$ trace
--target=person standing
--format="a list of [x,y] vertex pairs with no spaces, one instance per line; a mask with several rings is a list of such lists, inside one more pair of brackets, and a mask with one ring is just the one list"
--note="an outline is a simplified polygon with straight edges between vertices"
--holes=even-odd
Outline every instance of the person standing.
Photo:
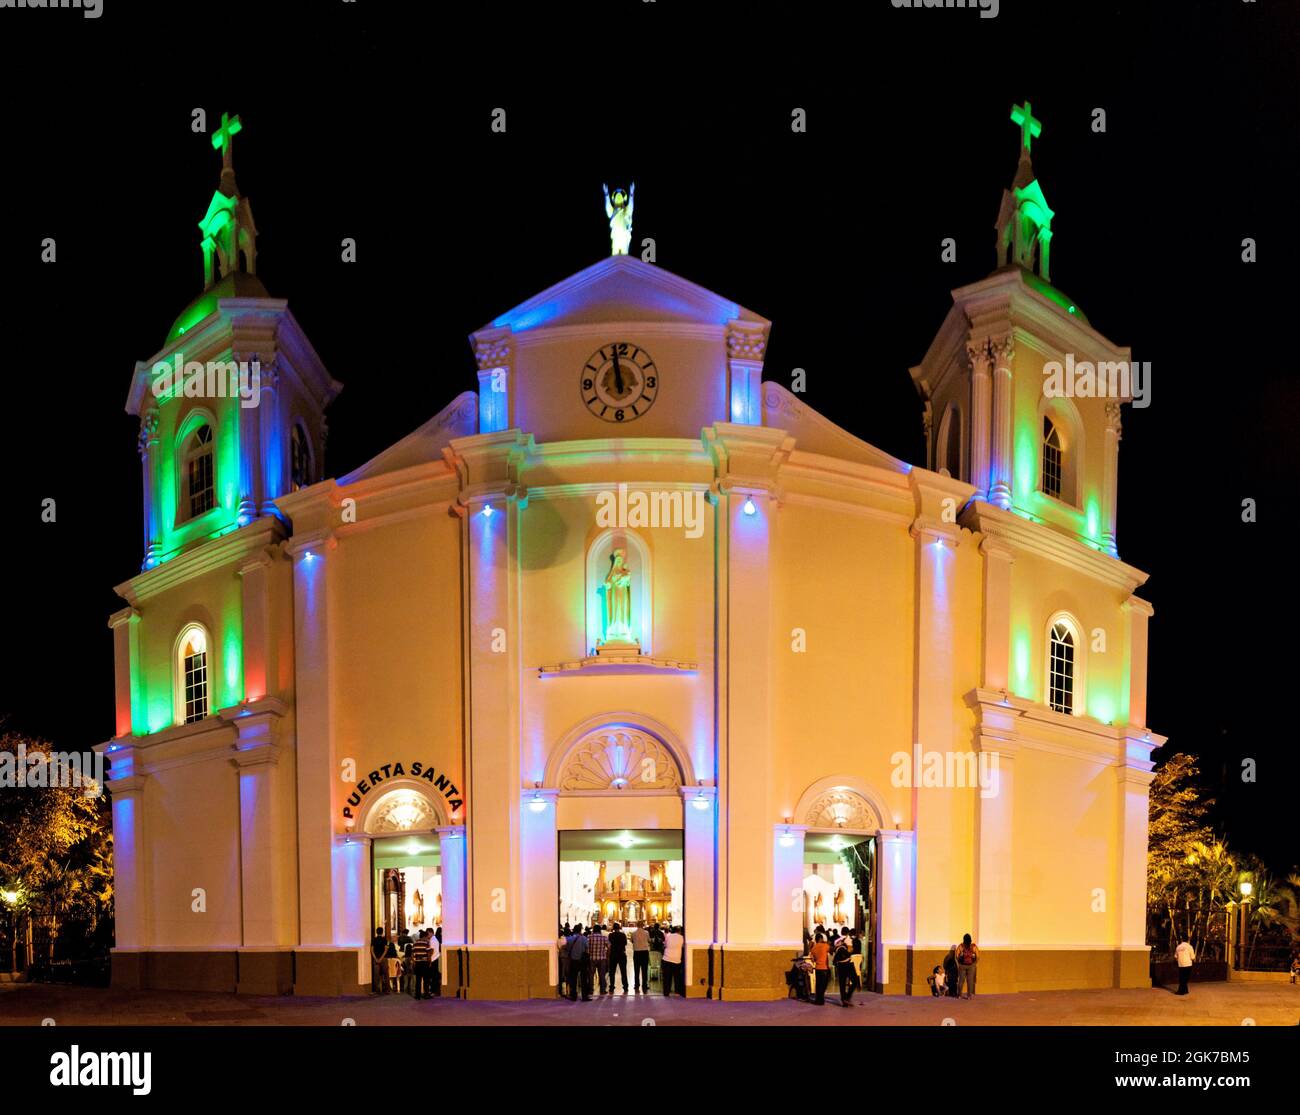
[[421,928],[411,946],[411,959],[414,978],[414,997],[417,1001],[429,997],[429,968],[430,948],[428,942],[429,930]]
[[661,964],[663,973],[662,978],[663,994],[668,998],[675,988],[682,997],[686,997],[684,971],[684,937],[679,926],[670,926],[664,941],[664,949]]
[[386,990],[385,958],[387,951],[387,938],[383,926],[376,928],[375,935],[371,943],[372,977],[372,991],[377,994],[384,994]]
[[634,983],[634,990],[638,992],[648,992],[648,980],[650,945],[650,934],[642,924],[636,928],[632,935]]
[[853,956],[849,937],[843,935],[837,943],[833,956],[836,976],[838,980],[841,1006],[850,1007],[854,990],[854,977]]
[[864,947],[861,931],[855,928],[851,934],[851,947],[855,978],[855,991],[861,991],[863,987],[862,980],[862,975],[864,956]]
[[560,997],[567,997],[570,980],[571,966],[569,956],[569,937],[571,933],[569,926],[561,926],[557,944],[559,961],[558,990]]
[[956,957],[959,972],[958,983],[958,997],[962,997],[963,987],[967,993],[964,997],[969,999],[975,995],[976,973],[976,967],[979,957],[979,952],[969,933],[963,936],[962,944],[958,947]]
[[427,943],[429,947],[429,970],[427,983],[428,987],[427,996],[432,997],[441,997],[441,926],[436,930],[430,931],[427,937]]
[[661,980],[661,990],[664,985],[664,978],[662,970],[662,963],[665,944],[665,931],[656,922],[651,924],[648,931],[650,940],[649,965],[648,977],[650,981]]
[[813,1002],[817,1005],[825,1005],[825,992],[831,975],[829,966],[830,948],[824,933],[819,931],[816,936],[809,954],[814,966],[815,993]]
[[606,984],[609,977],[612,991],[612,980],[609,976],[609,939],[604,935],[601,924],[595,924],[591,928],[587,943],[592,966],[598,981],[599,992],[602,996],[606,994]]
[[580,925],[578,925],[569,939],[570,981],[570,1001],[577,1001],[580,991],[582,1001],[590,1001],[590,972],[588,962],[587,940]]
[[622,930],[620,924],[615,922],[608,938],[609,950],[609,969],[610,993],[614,992],[614,979],[616,974],[620,977],[622,993],[627,993],[627,960],[626,955],[627,943],[627,937]]
[[1176,994],[1184,996],[1189,994],[1188,983],[1192,967],[1195,961],[1195,952],[1189,941],[1184,940],[1176,947],[1175,954],[1178,967],[1179,987]]

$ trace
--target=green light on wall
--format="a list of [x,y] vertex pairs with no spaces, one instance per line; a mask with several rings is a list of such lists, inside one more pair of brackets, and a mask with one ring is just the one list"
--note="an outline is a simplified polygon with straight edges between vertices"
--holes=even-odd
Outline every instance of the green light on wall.
[[228,615],[224,618],[222,687],[218,693],[214,709],[226,708],[240,703],[244,696],[243,659],[239,616]]
[[1088,496],[1085,506],[1086,530],[1088,538],[1095,544],[1100,544],[1100,514],[1099,501],[1095,493]]
[[1115,701],[1108,695],[1090,695],[1088,710],[1090,716],[1099,721],[1106,724],[1114,723],[1115,715]]
[[1020,630],[1013,634],[1012,665],[1013,672],[1012,683],[1012,691],[1016,696],[1030,700],[1034,699],[1030,664],[1031,660],[1030,637],[1028,631]]
[[1036,470],[1040,437],[1035,428],[1035,421],[1023,421],[1018,426],[1015,437],[1014,462],[1015,490],[1012,500],[1024,505],[1036,486]]

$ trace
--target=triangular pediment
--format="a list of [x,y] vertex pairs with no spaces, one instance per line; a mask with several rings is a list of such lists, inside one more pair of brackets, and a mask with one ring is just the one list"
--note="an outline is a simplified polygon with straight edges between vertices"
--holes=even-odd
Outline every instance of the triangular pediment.
[[670,323],[723,325],[736,319],[766,324],[766,320],[736,303],[661,268],[629,255],[610,256],[567,278],[494,319],[483,330],[507,327],[515,333],[546,327],[638,321]]

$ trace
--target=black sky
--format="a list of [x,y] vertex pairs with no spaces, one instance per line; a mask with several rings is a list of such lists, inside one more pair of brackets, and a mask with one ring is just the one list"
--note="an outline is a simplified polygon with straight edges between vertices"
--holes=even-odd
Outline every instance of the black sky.
[[[1044,124],[1033,165],[1055,211],[1052,274],[1104,334],[1152,363],[1152,406],[1124,412],[1118,528],[1121,557],[1152,574],[1141,594],[1153,602],[1149,721],[1177,749],[1200,753],[1234,848],[1259,850],[1284,869],[1297,859],[1290,647],[1297,595],[1291,510],[1300,404],[1294,343],[1297,59],[1300,21],[1287,5],[1214,3],[1149,6],[1003,3],[997,20],[962,11],[897,11],[881,1],[846,14],[642,2],[490,11],[450,24],[444,7],[324,3],[276,10],[238,2],[186,11],[109,1],[100,21],[65,12],[0,12],[5,380],[0,447],[8,483],[3,552],[8,637],[0,700],[6,726],[83,748],[112,734],[111,587],[139,570],[141,539],[136,422],[122,410],[134,362],[156,353],[174,317],[202,286],[196,224],[218,179],[219,157],[189,125],[192,108],[241,114],[234,165],[259,225],[259,276],[290,305],[344,391],[330,412],[329,475],[340,475],[407,433],[476,381],[466,335],[509,307],[607,253],[600,184],[637,180],[636,237],[655,237],[660,265],[774,320],[765,376],[788,383],[792,367],[807,369],[807,402],[859,436],[910,462],[923,460],[920,405],[908,375],[941,322],[952,290],[993,268],[993,219],[1017,158],[1009,105],[1029,98]],[[1259,762],[1258,782],[1243,785],[1238,773],[1243,757]],[[40,240],[57,238],[58,264],[40,264]],[[809,133],[791,134],[791,107],[808,110]],[[342,237],[357,238],[358,263],[339,262]],[[1240,262],[1245,236],[1258,238],[1258,264]],[[488,131],[495,106],[508,111],[506,135]],[[58,499],[57,523],[39,521],[43,498]],[[957,263],[940,262],[942,238],[957,239]],[[1258,501],[1258,523],[1241,522],[1242,499]],[[1095,107],[1107,110],[1106,134],[1090,130]]]

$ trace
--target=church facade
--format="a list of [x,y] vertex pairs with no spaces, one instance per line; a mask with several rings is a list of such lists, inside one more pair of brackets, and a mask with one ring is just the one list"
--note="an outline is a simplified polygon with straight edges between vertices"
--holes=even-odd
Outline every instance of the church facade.
[[[127,408],[141,419],[145,568],[117,589],[127,605],[113,616],[117,731],[108,743],[116,868],[116,985],[342,995],[370,988],[368,941],[376,927],[441,926],[445,994],[502,999],[555,995],[557,925],[567,911],[649,920],[649,898],[684,927],[687,995],[734,999],[784,998],[791,960],[816,921],[854,921],[867,935],[869,985],[886,993],[928,993],[924,977],[966,931],[981,946],[980,991],[1146,985],[1147,791],[1158,736],[1146,727],[1147,604],[1135,594],[1147,575],[1118,559],[1115,525],[1121,394],[1047,397],[1045,363],[1128,361],[1048,279],[1051,212],[1033,175],[1025,123],[1018,174],[999,215],[998,269],[962,289],[914,375],[926,417],[928,461],[909,465],[850,435],[762,372],[770,323],[757,313],[626,253],[632,213],[610,207],[616,253],[495,318],[470,337],[480,383],[402,440],[345,476],[324,474],[325,411],[340,390],[288,308],[257,280],[252,207],[237,191],[225,122],[223,178],[202,226],[206,286],[133,379]],[[597,899],[583,906],[581,858],[599,859]],[[816,879],[849,879],[824,905]],[[159,390],[160,366],[175,369],[174,390]]]

